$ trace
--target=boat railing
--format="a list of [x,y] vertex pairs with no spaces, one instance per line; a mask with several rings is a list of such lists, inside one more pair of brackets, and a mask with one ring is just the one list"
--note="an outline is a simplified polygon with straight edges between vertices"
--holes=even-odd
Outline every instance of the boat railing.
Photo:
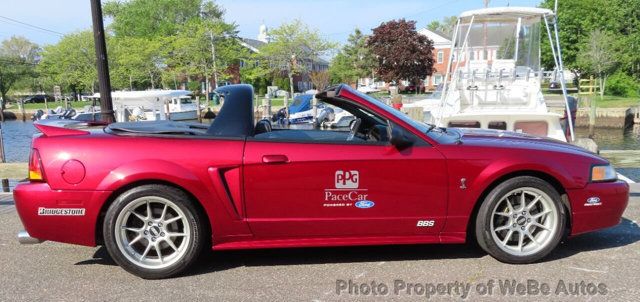
[[457,90],[456,97],[459,101],[459,105],[462,110],[472,107],[508,107],[531,108],[539,107],[537,101],[540,90],[540,84],[543,73],[540,71],[534,71],[527,67],[517,67],[511,70],[502,69],[493,71],[491,70],[474,70],[470,71],[458,70],[453,87]]

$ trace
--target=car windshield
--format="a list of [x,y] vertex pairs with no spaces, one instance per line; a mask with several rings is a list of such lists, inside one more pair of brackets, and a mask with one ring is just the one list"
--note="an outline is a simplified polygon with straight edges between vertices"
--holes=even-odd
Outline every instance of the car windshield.
[[372,104],[412,126],[421,132],[426,134],[440,143],[446,143],[451,141],[460,139],[460,133],[449,131],[445,128],[436,127],[436,125],[421,122],[413,120],[406,114],[387,105],[382,101],[370,95],[355,90],[347,86],[346,89],[349,89],[353,93],[368,101]]
[[391,107],[387,105],[382,101],[368,94],[365,94],[355,90],[348,87],[352,93],[354,93],[366,100],[377,106],[381,109],[403,121],[424,133],[426,133],[431,129],[430,125],[416,121],[412,119],[407,115],[402,112]]

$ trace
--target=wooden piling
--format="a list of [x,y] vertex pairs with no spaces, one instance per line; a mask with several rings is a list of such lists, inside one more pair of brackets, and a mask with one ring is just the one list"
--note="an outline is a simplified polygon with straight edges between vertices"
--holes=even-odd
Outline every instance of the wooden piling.
[[[198,123],[202,123],[202,115],[200,103],[200,97],[198,97],[196,98],[197,114],[197,119]],[[208,100],[208,97],[207,98]]]
[[18,104],[21,115],[21,118],[23,122],[26,121],[26,114],[24,104],[22,101],[19,101]]

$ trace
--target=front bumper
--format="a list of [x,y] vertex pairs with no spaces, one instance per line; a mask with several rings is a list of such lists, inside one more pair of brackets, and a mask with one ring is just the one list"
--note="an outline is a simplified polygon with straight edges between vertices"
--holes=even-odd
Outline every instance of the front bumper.
[[[629,186],[626,182],[620,181],[615,182],[595,183],[590,183],[583,189],[570,190],[567,192],[571,207],[571,236],[598,230],[614,226],[620,223],[622,215],[627,206],[629,198]],[[591,204],[586,201],[592,197],[596,197],[600,199],[600,204]]]
[[15,205],[19,216],[26,230],[21,241],[19,233],[19,241],[30,243],[46,240],[90,246],[96,246],[96,223],[103,204],[112,192],[102,191],[53,190],[47,183],[21,183],[16,186],[14,193]]

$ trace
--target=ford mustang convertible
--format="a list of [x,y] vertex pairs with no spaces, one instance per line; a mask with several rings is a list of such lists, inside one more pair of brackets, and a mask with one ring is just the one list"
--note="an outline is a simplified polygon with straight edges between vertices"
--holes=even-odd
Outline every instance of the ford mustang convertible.
[[105,127],[74,122],[63,124],[35,124],[41,133],[33,139],[29,168],[29,181],[16,186],[14,194],[17,210],[25,229],[17,235],[21,243],[36,243],[46,240],[90,246],[104,245],[113,259],[124,269],[143,278],[164,278],[180,273],[193,264],[204,249],[222,250],[268,248],[477,242],[482,249],[501,262],[517,264],[535,262],[548,255],[563,238],[618,225],[628,202],[629,185],[617,179],[616,173],[608,161],[581,148],[553,140],[510,132],[473,129],[440,128],[410,120],[406,115],[343,84],[315,95],[319,100],[348,111],[355,117],[348,129],[292,129],[272,127],[269,120],[254,120],[253,87],[246,85],[232,85],[218,89],[225,101],[219,114],[210,125],[164,121],[132,123],[114,123]]

